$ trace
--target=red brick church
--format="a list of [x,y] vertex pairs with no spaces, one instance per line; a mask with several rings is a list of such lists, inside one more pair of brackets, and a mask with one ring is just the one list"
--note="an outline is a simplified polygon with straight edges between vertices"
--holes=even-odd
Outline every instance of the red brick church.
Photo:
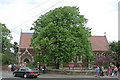
[[[33,56],[38,53],[35,53],[34,48],[29,46],[31,42],[31,40],[33,33],[21,33],[19,47],[19,51],[17,55],[17,58],[18,64],[22,64],[23,65],[26,61],[30,62],[34,62],[33,57]],[[104,55],[104,51],[108,51],[108,42],[106,38],[106,35],[102,36],[93,36],[88,38],[88,40],[90,40],[92,47],[94,56],[100,56]],[[77,56],[77,62],[75,63],[76,65],[76,67],[81,67],[82,63],[82,58],[81,60],[82,56]]]

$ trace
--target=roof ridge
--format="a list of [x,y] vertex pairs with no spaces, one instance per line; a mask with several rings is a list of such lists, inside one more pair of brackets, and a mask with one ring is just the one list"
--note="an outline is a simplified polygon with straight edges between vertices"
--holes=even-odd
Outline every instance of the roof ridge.
[[32,34],[34,33],[22,32],[22,34]]
[[[96,35],[98,36],[94,35],[91,35],[91,37],[106,37],[104,36],[100,36]],[[22,32],[22,34],[34,34],[31,32],[32,33],[28,32]]]
[[90,36],[93,37],[106,37],[104,36]]
[[[93,37],[105,37],[105,36],[93,35],[90,36]],[[28,32],[22,32],[22,34],[34,34],[31,32],[32,33]]]

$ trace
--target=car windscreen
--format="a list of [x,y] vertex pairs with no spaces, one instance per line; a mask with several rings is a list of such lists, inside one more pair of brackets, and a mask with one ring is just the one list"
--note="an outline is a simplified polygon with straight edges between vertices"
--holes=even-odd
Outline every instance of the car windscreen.
[[32,71],[36,69],[33,68],[26,68],[26,71]]

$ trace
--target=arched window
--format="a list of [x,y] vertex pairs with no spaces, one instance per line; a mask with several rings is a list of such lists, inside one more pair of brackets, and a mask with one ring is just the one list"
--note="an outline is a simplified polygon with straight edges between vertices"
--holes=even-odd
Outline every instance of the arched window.
[[29,61],[26,57],[24,61],[24,62],[29,63]]
[[83,56],[79,55],[77,57],[77,63],[82,63],[82,57]]

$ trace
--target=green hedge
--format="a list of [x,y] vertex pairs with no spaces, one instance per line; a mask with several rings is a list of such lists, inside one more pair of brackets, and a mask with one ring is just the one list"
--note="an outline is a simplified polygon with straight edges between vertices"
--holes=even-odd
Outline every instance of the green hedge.
[[16,64],[17,60],[16,61],[16,56],[12,53],[5,53],[7,54],[0,53],[0,65],[7,65],[12,64]]

